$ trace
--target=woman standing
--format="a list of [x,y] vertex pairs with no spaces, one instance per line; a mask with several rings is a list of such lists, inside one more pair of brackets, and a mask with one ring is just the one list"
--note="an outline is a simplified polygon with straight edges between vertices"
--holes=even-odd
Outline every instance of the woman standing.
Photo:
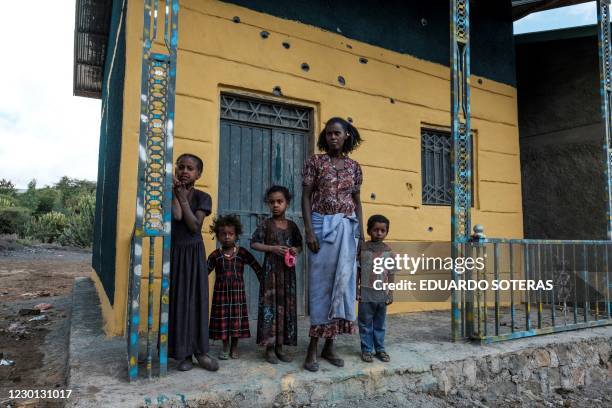
[[356,256],[358,244],[364,238],[360,194],[360,189],[362,182],[362,172],[358,163],[347,156],[351,152],[361,143],[361,138],[356,128],[342,118],[335,117],[328,120],[324,129],[319,136],[317,146],[324,154],[314,155],[305,163],[303,171],[303,184],[302,207],[305,228],[306,242],[309,249],[309,299],[311,326],[309,334],[310,342],[304,366],[308,371],[316,371],[320,368],[317,359],[318,338],[325,338],[325,343],[320,357],[341,368],[345,363],[335,352],[334,341],[338,334],[355,333],[356,307]]

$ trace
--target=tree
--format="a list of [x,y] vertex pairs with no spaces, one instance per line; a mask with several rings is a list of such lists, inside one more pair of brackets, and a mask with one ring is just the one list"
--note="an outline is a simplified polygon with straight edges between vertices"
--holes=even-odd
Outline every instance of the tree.
[[25,193],[18,195],[21,206],[28,208],[33,212],[37,210],[38,202],[36,187],[37,184],[36,179],[32,179],[28,184],[28,187]]
[[60,204],[63,209],[68,209],[72,208],[76,205],[78,200],[81,195],[93,193],[96,188],[96,183],[94,182],[82,179],[70,178],[67,176],[63,176],[58,183],[55,184],[55,189],[59,192],[60,200]]
[[46,188],[36,190],[36,194],[37,202],[35,213],[36,215],[45,214],[57,209],[59,201],[59,195],[58,191],[50,187],[44,187]]
[[15,185],[9,180],[3,178],[1,179],[0,180],[0,195],[3,195],[14,196],[16,193]]

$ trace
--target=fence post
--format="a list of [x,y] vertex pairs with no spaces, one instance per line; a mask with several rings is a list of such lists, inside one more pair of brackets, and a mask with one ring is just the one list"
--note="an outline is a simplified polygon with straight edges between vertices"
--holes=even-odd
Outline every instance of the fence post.
[[[474,292],[471,290],[467,290],[465,305],[464,304],[466,323],[465,322],[466,331],[465,335],[467,338],[471,338],[475,335],[474,328]],[[477,257],[480,255],[480,248],[481,242],[484,242],[486,238],[482,225],[478,224],[473,227],[474,234],[470,238],[470,243],[466,244],[469,249],[470,247],[469,255]],[[466,281],[473,279],[473,269],[466,269]]]

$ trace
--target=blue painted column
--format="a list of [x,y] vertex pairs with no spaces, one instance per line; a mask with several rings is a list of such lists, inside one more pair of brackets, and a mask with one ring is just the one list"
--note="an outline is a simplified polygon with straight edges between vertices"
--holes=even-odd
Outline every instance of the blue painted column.
[[[173,141],[178,24],[179,0],[167,0],[164,17],[164,41],[166,53],[152,53],[151,48],[157,37],[159,0],[144,0],[143,43],[140,102],[141,102],[136,220],[131,245],[131,266],[129,279],[127,333],[128,375],[130,382],[138,378],[138,368],[140,305],[140,290],[142,274],[143,241],[149,240],[149,276],[148,280],[146,369],[148,378],[153,378],[153,351],[159,349],[159,376],[165,376],[167,371],[167,352],[169,291],[173,155]],[[155,253],[155,239],[162,239],[162,256],[158,343],[156,348],[153,329]]]
[[[452,191],[451,214],[451,227],[452,257],[464,256],[460,249],[470,240],[471,184],[471,143],[470,120],[470,46],[469,23],[469,0],[450,0],[451,13],[450,46],[451,120],[452,146],[451,151],[451,185]],[[456,342],[465,336],[461,329],[461,310],[457,291],[451,290],[451,339]],[[453,269],[452,280],[459,281],[459,275]]]

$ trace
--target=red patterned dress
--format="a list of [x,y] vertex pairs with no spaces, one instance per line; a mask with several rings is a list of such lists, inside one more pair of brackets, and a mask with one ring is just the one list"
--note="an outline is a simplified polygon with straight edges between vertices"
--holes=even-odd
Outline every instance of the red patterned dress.
[[[267,252],[264,257],[262,279],[260,283],[260,292],[257,331],[257,344],[266,346],[277,345],[283,345],[297,346],[297,308],[296,267],[287,267],[283,257]],[[298,227],[292,220],[287,220],[287,229],[282,229],[276,226],[270,217],[260,224],[253,235],[251,242],[261,243],[268,245],[278,245],[302,248],[302,238]]]
[[316,212],[324,215],[331,215],[339,213],[343,213],[349,216],[355,211],[355,204],[351,194],[359,193],[363,179],[362,171],[359,163],[345,156],[343,158],[345,166],[341,169],[336,169],[333,165],[331,158],[328,154],[320,154],[311,156],[309,160],[304,164],[303,172],[303,186],[312,186],[311,208],[312,212]]
[[260,265],[250,252],[241,247],[235,247],[234,253],[226,256],[219,247],[209,255],[207,263],[209,273],[215,270],[215,282],[213,292],[209,331],[209,338],[215,340],[227,340],[231,337],[244,338],[250,338],[249,321],[244,282],[244,269],[246,264],[251,267],[261,282],[262,269]]

